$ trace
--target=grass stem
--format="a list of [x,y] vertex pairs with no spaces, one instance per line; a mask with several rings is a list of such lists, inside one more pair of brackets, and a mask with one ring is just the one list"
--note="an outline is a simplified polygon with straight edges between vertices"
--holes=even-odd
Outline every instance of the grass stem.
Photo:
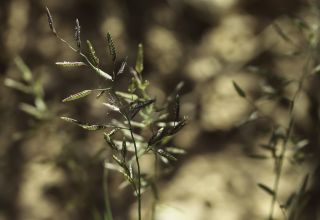
[[107,169],[105,168],[103,168],[103,188],[105,204],[105,220],[113,220],[112,213],[112,211],[109,198],[108,184],[108,176]]
[[127,115],[126,118],[128,122],[131,138],[134,146],[136,162],[137,166],[138,178],[138,189],[137,193],[138,203],[138,220],[141,220],[141,177],[140,164],[139,160],[138,151],[135,140],[133,133],[133,131],[130,118]]
[[303,73],[299,80],[298,88],[297,89],[294,94],[289,110],[290,117],[289,120],[288,127],[287,131],[280,154],[277,158],[279,160],[277,164],[278,164],[276,168],[276,175],[273,186],[273,191],[274,193],[272,197],[271,205],[268,220],[273,220],[274,211],[278,198],[278,194],[281,176],[282,176],[283,168],[284,161],[288,143],[291,138],[294,126],[295,121],[294,114],[294,109],[296,101],[302,89],[304,81],[307,76],[309,72],[310,56],[308,56],[306,63],[303,69]]

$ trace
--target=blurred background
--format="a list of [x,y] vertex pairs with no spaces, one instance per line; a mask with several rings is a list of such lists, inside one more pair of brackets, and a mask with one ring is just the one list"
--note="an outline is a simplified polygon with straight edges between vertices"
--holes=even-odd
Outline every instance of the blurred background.
[[[101,86],[101,79],[87,68],[63,69],[54,64],[58,61],[80,61],[79,56],[58,40],[50,31],[45,11],[45,5],[51,10],[57,31],[61,37],[73,43],[75,19],[80,19],[82,42],[88,39],[92,42],[105,70],[113,70],[108,58],[106,35],[109,31],[113,37],[119,57],[123,59],[128,55],[128,64],[134,66],[138,44],[143,43],[145,51],[145,68],[143,74],[151,83],[150,92],[161,102],[183,80],[184,86],[181,92],[181,113],[189,118],[188,124],[174,139],[174,145],[184,149],[188,152],[172,165],[172,171],[159,181],[160,201],[158,205],[156,220],[182,219],[187,220],[235,220],[266,219],[272,198],[256,186],[258,182],[272,186],[275,177],[273,160],[255,160],[252,156],[266,153],[258,146],[267,143],[271,135],[271,121],[288,128],[290,101],[297,88],[297,83],[282,87],[283,82],[298,80],[303,72],[306,61],[306,35],[310,37],[302,27],[304,21],[309,24],[310,31],[318,28],[317,12],[307,1],[299,0],[266,1],[252,0],[160,0],[156,1],[138,0],[77,0],[62,1],[10,0],[0,2],[0,95],[0,220],[42,220],[99,219],[104,207],[104,198],[102,186],[103,159],[95,157],[105,143],[100,133],[89,132],[64,122],[58,116],[64,115],[92,122],[106,120],[105,112],[94,99],[85,99],[69,104],[61,103],[62,99],[75,92]],[[319,190],[319,175],[317,167],[319,156],[319,75],[313,74],[308,77],[296,102],[294,114],[296,120],[293,132],[293,150],[299,142],[298,150],[289,151],[280,185],[279,196],[282,205],[293,192],[298,190],[305,174],[310,173],[310,192],[301,219],[320,219],[318,206]],[[111,173],[109,177],[110,197],[115,220],[136,219],[136,204],[130,188],[120,189],[121,176]],[[34,97],[4,86],[5,79],[21,80],[21,61],[16,57],[21,57],[39,83],[34,85],[45,102],[49,117],[37,116],[29,107],[34,104]],[[238,95],[233,86],[233,81],[240,85],[255,106]],[[151,192],[146,192],[143,197],[143,211],[147,214],[152,200]],[[142,161],[142,168],[146,173],[151,162],[147,159]],[[276,219],[286,219],[278,207],[275,212]],[[267,118],[257,119],[257,109],[261,110]],[[285,33],[290,39],[280,34]]]

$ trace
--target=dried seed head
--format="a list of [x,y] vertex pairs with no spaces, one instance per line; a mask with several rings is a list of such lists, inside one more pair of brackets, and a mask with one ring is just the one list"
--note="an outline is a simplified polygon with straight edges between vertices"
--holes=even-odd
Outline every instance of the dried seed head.
[[49,26],[53,34],[57,35],[56,30],[54,26],[52,17],[50,12],[47,6],[46,8],[46,12],[48,20]]
[[76,19],[75,34],[75,38],[79,52],[81,48],[81,44],[80,31],[81,27],[80,26],[79,21],[80,20]]

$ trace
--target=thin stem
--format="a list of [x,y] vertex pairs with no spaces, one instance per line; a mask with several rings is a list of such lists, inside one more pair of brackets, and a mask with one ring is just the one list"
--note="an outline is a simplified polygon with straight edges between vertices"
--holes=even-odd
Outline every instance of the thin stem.
[[153,192],[154,196],[154,200],[152,204],[152,208],[151,212],[152,210],[151,220],[155,220],[156,214],[156,208],[159,198],[158,199],[158,194],[157,183],[159,175],[158,170],[158,156],[155,152],[154,156],[155,156],[154,172],[154,176],[153,187],[154,187]]
[[269,215],[268,220],[273,220],[273,216],[276,202],[277,202],[278,198],[278,192],[283,169],[284,160],[287,148],[288,143],[291,138],[294,126],[295,120],[293,112],[294,112],[295,103],[297,99],[300,92],[301,92],[304,81],[308,74],[308,70],[310,59],[310,55],[307,59],[302,76],[300,77],[298,87],[294,94],[289,111],[290,117],[288,125],[288,128],[280,154],[277,158],[278,162],[276,170],[276,176],[274,181],[273,188],[274,193],[272,199]]
[[141,220],[141,178],[140,165],[138,151],[135,140],[133,133],[132,124],[131,126],[131,121],[128,116],[125,116],[128,122],[131,138],[133,142],[135,151],[135,155],[137,167],[138,177],[138,189],[137,193],[138,201],[138,219]]
[[273,217],[275,205],[278,197],[278,194],[280,179],[282,175],[283,165],[284,161],[284,157],[286,152],[288,140],[290,139],[292,133],[294,121],[294,117],[291,117],[290,120],[290,125],[283,145],[282,150],[279,157],[278,158],[278,163],[276,171],[276,176],[273,187],[274,195],[273,195],[270,209],[269,218],[267,219],[272,220],[273,220]]
[[105,212],[106,212],[105,214],[106,220],[113,220],[112,213],[112,211],[109,199],[109,194],[107,182],[108,181],[107,176],[107,170],[104,166],[103,177],[103,188],[105,204]]
[[[274,207],[277,200],[278,195],[278,191],[283,164],[284,156],[287,148],[287,144],[292,134],[294,122],[294,118],[293,113],[295,105],[295,102],[300,92],[301,92],[304,81],[308,76],[309,73],[313,73],[310,70],[310,66],[309,66],[312,61],[315,62],[311,65],[313,65],[317,63],[318,52],[320,36],[320,31],[319,26],[316,31],[316,45],[309,44],[308,50],[309,52],[306,63],[303,69],[303,73],[301,77],[300,78],[298,87],[294,95],[290,108],[290,118],[288,131],[283,146],[281,154],[280,154],[278,167],[277,173],[274,184],[274,195],[272,199],[271,207],[270,209],[269,220],[273,220],[273,217]],[[317,9],[317,15],[318,21],[320,18],[319,9],[318,11]]]

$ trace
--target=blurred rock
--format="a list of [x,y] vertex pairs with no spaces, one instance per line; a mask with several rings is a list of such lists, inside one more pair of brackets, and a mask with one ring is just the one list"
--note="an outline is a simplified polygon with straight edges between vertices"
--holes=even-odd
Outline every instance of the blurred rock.
[[111,16],[107,18],[106,18],[101,26],[101,30],[100,30],[102,34],[106,35],[107,32],[109,32],[111,33],[113,37],[117,38],[124,34],[124,25],[122,20],[117,16]]
[[199,136],[201,129],[197,121],[188,121],[187,126],[184,127],[177,135],[174,140],[175,145],[180,148],[186,149],[190,149],[191,148],[196,147],[197,143],[196,142],[198,136]]
[[163,27],[158,26],[154,26],[149,30],[146,35],[147,41],[146,46],[146,56],[150,62],[160,73],[165,74],[172,73],[178,67],[182,54],[182,49],[180,44],[178,40],[175,36],[174,33]]
[[167,27],[172,28],[174,27],[175,21],[178,14],[169,7],[167,6],[169,5],[162,5],[164,6],[159,6],[155,8],[152,9],[154,10],[152,13],[153,18],[157,24]]
[[45,193],[45,190],[51,187],[59,186],[64,179],[64,173],[55,168],[52,164],[29,163],[25,166],[25,170],[23,180],[20,187],[19,205],[21,209],[20,211],[21,215],[21,219],[28,220],[43,220],[64,219],[68,219],[67,216],[66,209],[62,210],[56,203],[54,200],[50,200]]
[[186,72],[190,78],[198,82],[202,82],[211,78],[217,74],[224,72],[224,69],[231,65],[241,64],[249,61],[254,58],[258,50],[259,42],[259,38],[256,37],[254,32],[255,26],[254,18],[244,15],[236,14],[231,14],[224,17],[218,26],[210,29],[203,35],[200,45],[195,48],[188,59],[188,63],[185,67]]
[[[296,47],[302,39],[299,36],[299,32],[297,27],[294,27],[293,23],[294,22],[289,19],[282,18],[277,20],[272,24],[266,27],[261,36],[262,43],[267,50],[277,55],[282,55],[294,53],[298,48]],[[286,39],[282,36],[281,35],[283,34],[288,38]]]
[[30,6],[30,5],[29,1],[25,0],[20,0],[22,1],[11,1],[8,22],[8,29],[6,30],[5,37],[5,44],[7,52],[10,56],[17,56],[24,47],[26,43],[27,39],[26,38],[26,34],[25,34],[29,20],[29,15],[28,17]]
[[199,57],[191,59],[187,65],[185,70],[188,75],[192,79],[197,82],[202,82],[215,75],[218,73],[222,70],[222,65],[220,61],[217,58],[213,56],[202,56],[204,57]]
[[[177,219],[192,220],[201,220],[224,219],[233,220],[264,219],[268,214],[270,205],[271,197],[256,186],[257,182],[261,182],[267,185],[272,185],[274,175],[271,161],[267,160],[263,161],[259,160],[249,160],[238,151],[239,146],[233,145],[228,147],[228,150],[221,153],[199,155],[186,162],[170,182],[160,189],[160,195],[161,201],[158,206],[157,211],[157,220],[173,220]],[[286,166],[281,186],[281,201],[285,201],[287,196],[298,187],[303,178],[293,171]],[[278,209],[276,209],[276,216],[280,217],[284,214]],[[303,172],[305,168],[300,168],[300,172]]]
[[205,17],[208,19],[218,17],[231,12],[236,9],[239,3],[239,0],[184,0],[180,1],[176,0],[170,0],[171,3],[177,5],[181,5],[181,4],[193,9],[196,13]]
[[231,81],[235,81],[248,95],[256,89],[258,85],[257,78],[247,74],[242,73],[242,74],[239,73],[235,75],[227,74],[223,75],[219,75],[215,80],[205,86],[199,89],[199,93],[201,97],[201,106],[202,108],[200,116],[201,123],[202,127],[206,130],[228,130],[234,127],[241,121],[245,118],[249,116],[251,107],[249,105],[246,100],[239,96],[235,90]]
[[259,45],[258,39],[256,37],[254,32],[255,26],[255,22],[254,18],[246,15],[236,14],[232,14],[225,17],[221,22],[217,28],[213,28],[204,35],[199,49],[203,54],[210,55],[214,54],[215,55],[222,59],[227,63],[240,62],[248,61],[249,59],[253,58]]

